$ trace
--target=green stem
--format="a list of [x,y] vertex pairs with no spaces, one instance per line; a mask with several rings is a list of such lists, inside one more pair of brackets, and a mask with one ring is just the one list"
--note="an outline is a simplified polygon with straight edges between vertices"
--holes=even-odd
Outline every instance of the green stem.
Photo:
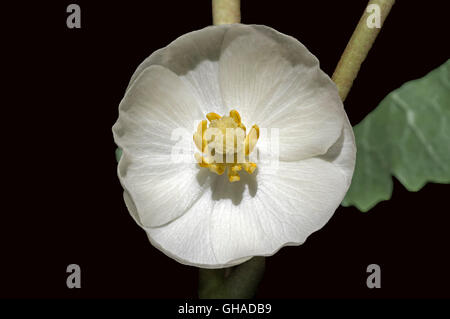
[[241,18],[240,13],[240,0],[212,0],[212,5],[213,23],[214,25],[227,24],[240,23]]
[[234,267],[222,269],[199,269],[199,298],[204,299],[245,299],[252,298],[255,294],[264,272],[265,268],[265,257],[253,257],[252,259],[240,265]]
[[[365,59],[375,40],[385,20],[388,15],[395,0],[371,0],[368,4],[367,8],[364,12],[347,45],[340,59],[332,77],[333,80],[336,84],[342,101],[344,101],[351,88],[353,82],[357,75],[361,65]],[[375,12],[375,15],[377,11],[374,7],[379,8],[380,18],[380,23],[379,27],[369,26],[368,21]]]

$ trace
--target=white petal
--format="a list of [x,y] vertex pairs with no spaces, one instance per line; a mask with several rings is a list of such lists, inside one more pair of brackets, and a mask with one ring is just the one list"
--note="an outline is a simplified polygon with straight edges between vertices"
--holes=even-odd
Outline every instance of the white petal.
[[[187,86],[172,72],[160,66],[155,65],[144,70],[127,92],[119,107],[119,118],[113,128],[115,143],[124,150],[118,166],[118,173],[120,181],[137,208],[138,219],[143,226],[157,226],[169,222],[185,213],[195,202],[209,184],[210,177],[196,167],[193,156],[194,150],[192,137],[197,119],[202,119],[202,114],[198,105]],[[176,144],[186,158],[174,158],[172,152]],[[181,140],[176,136],[172,136],[173,132],[182,133]],[[175,164],[174,160],[180,161]]]
[[320,70],[318,60],[297,40],[264,26],[256,26],[234,25],[225,35],[220,63],[220,83],[224,102],[226,107],[239,110],[246,125],[258,124],[262,128],[279,128],[281,160],[292,161],[324,154],[340,135],[344,119],[341,112],[343,107],[334,84],[328,76]]
[[[213,248],[209,239],[211,232],[211,228],[209,222],[211,216],[210,211],[212,207],[211,193],[209,192],[198,199],[194,207],[189,210],[189,217],[185,218],[182,216],[173,222],[163,226],[154,228],[144,227],[151,243],[165,254],[181,263],[188,265],[197,266],[203,268],[221,268],[228,267],[239,264],[248,260],[253,256],[244,257],[229,263],[219,264],[214,254]],[[138,216],[136,206],[125,190],[124,197],[127,207],[131,214],[139,224]],[[182,218],[184,222],[175,222]]]
[[284,246],[302,244],[310,234],[324,226],[341,202],[351,182],[355,156],[355,149],[352,130],[347,125],[341,137],[326,156],[295,162],[280,162],[278,169],[274,170],[268,165],[261,165],[253,175],[241,174],[241,182],[229,183],[224,175],[219,177],[211,190],[207,191],[186,214],[166,225],[155,228],[145,228],[152,243],[166,254],[182,263],[205,268],[221,268],[236,265],[254,256],[270,256]]
[[181,36],[164,48],[156,51],[140,64],[130,80],[131,85],[141,72],[151,65],[161,65],[171,70],[178,75],[183,82],[190,87],[204,114],[211,112],[215,112],[219,114],[223,114],[225,110],[223,107],[218,78],[219,60],[223,38],[229,26],[224,25],[220,26],[210,26],[203,29],[185,34]]

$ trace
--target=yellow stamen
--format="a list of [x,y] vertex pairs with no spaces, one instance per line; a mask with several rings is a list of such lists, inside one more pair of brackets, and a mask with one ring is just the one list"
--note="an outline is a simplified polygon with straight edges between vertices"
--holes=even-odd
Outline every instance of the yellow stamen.
[[224,173],[225,169],[225,167],[219,164],[209,164],[209,166],[208,166],[211,172],[213,172],[219,175],[222,175]]
[[199,124],[197,128],[197,130],[193,136],[194,142],[198,149],[203,153],[207,145],[207,141],[203,137],[207,128],[207,122],[206,120],[202,120]]
[[246,137],[245,142],[245,155],[249,155],[253,150],[259,138],[259,128],[257,125],[253,125],[249,133]]
[[210,121],[217,120],[221,118],[221,116],[215,113],[211,112],[210,114],[209,112],[206,116],[206,118]]
[[236,110],[232,110],[231,112],[230,110],[230,116],[235,122],[238,126],[240,128],[244,130],[244,132],[246,131],[246,127],[242,124],[241,120],[241,116],[240,115]]
[[235,110],[231,110],[230,113],[230,117],[238,124],[242,123],[241,122],[241,118],[239,113]]
[[238,164],[233,164],[233,165],[228,167],[228,177],[230,182],[240,181],[240,177],[238,173],[242,168],[242,166]]
[[252,174],[255,170],[257,166],[255,163],[250,162],[248,163],[243,163],[243,166],[244,170],[250,174]]
[[[197,147],[205,156],[198,153],[195,154],[195,158],[199,166],[207,168],[212,172],[221,175],[227,170],[228,178],[230,182],[240,181],[240,177],[238,172],[244,169],[247,173],[252,174],[255,170],[257,166],[255,163],[249,162],[246,157],[254,150],[259,137],[259,127],[254,124],[246,137],[246,128],[241,122],[241,115],[235,110],[231,110],[228,116],[221,116],[215,113],[208,113],[206,116],[210,123],[208,129],[207,120],[202,120],[199,124],[193,138]],[[213,129],[206,136],[205,133],[209,128]]]
[[195,153],[194,155],[196,160],[200,167],[209,167],[209,166],[212,162],[213,161],[209,161],[206,157],[201,156],[199,153]]

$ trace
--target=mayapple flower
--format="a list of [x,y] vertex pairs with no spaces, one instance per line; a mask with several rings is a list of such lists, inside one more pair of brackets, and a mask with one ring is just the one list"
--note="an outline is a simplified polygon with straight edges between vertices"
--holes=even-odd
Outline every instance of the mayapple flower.
[[183,35],[167,46],[151,54],[135,71],[119,108],[119,117],[113,128],[115,142],[123,151],[118,167],[118,176],[123,187],[126,206],[135,220],[146,232],[151,243],[167,255],[184,264],[205,268],[221,268],[237,265],[255,256],[270,256],[284,246],[302,244],[309,235],[325,225],[341,202],[349,187],[354,169],[356,149],[353,132],[334,83],[319,67],[319,62],[299,41],[265,26],[235,24],[209,27]]

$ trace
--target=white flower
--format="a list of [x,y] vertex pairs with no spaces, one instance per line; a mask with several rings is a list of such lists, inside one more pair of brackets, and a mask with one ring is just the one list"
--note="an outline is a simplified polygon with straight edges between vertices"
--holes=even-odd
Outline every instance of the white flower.
[[[324,226],[341,202],[350,184],[354,168],[356,150],[353,133],[334,84],[326,74],[320,70],[318,60],[297,40],[265,26],[236,24],[209,27],[183,35],[167,46],[155,52],[137,68],[119,108],[119,117],[113,128],[115,142],[123,151],[118,167],[118,175],[124,190],[125,203],[134,219],[146,232],[153,245],[181,263],[206,268],[219,268],[232,266],[243,262],[254,256],[270,256],[284,246],[302,244],[310,234]],[[208,113],[211,120],[218,120],[221,115],[228,115],[231,110],[237,110],[242,118],[234,124],[255,125],[254,138],[246,143],[256,150],[246,152],[269,158],[279,155],[279,162],[255,162],[258,168],[254,173],[249,161],[238,175],[232,167],[240,163],[224,164],[212,168],[210,159],[200,165],[211,168],[201,168],[193,161],[173,162],[173,148],[179,141],[173,139],[173,130],[181,128],[190,134],[190,145],[194,145],[191,134],[197,134],[195,129]],[[278,154],[273,154],[268,135],[255,136],[257,127],[268,130],[279,129]],[[222,172],[228,166],[231,176],[217,175],[214,171]],[[218,126],[230,127],[234,121],[226,120]],[[190,158],[200,151],[193,148],[188,149]],[[199,144],[201,149],[203,141],[200,134]]]

